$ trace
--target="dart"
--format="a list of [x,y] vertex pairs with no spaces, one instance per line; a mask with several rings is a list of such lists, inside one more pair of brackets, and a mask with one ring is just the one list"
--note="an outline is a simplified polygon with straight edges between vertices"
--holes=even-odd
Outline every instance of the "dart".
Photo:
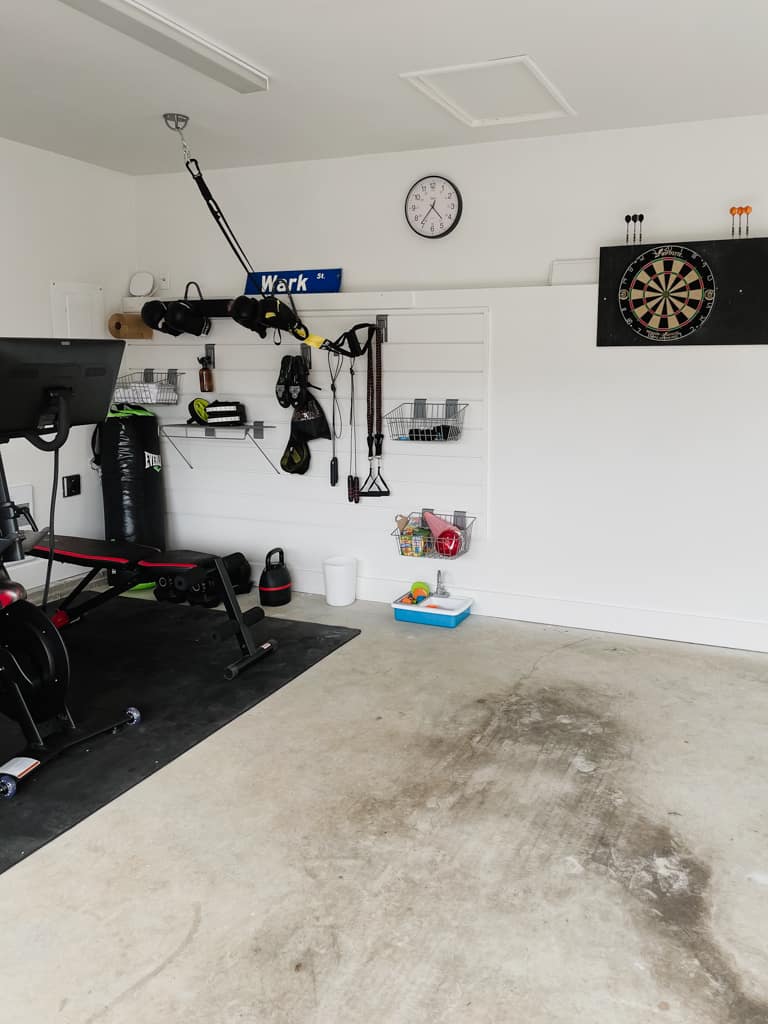
[[631,221],[631,217],[630,213],[625,215],[626,231],[625,244],[629,244],[629,226]]
[[638,215],[634,213],[631,218],[633,225],[633,244],[637,243],[636,242],[636,235]]
[[747,238],[749,235],[749,217],[752,211],[752,206],[748,205],[743,208],[746,216],[746,223],[745,234]]
[[644,219],[644,214],[640,213],[638,214],[639,232],[639,242],[642,243],[642,227]]
[[738,206],[736,211],[739,219],[738,222],[738,237],[741,237],[742,233],[742,217],[744,213],[744,207]]
[[732,206],[729,211],[731,215],[732,219],[732,230],[731,234],[733,239],[735,233],[735,217],[737,213],[737,206]]

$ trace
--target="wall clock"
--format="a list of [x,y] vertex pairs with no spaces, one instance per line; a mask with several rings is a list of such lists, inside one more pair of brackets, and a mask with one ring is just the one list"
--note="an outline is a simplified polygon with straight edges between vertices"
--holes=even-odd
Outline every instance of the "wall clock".
[[441,238],[453,231],[461,217],[463,206],[460,192],[450,180],[440,175],[429,175],[420,179],[409,189],[405,202],[405,214],[408,224],[415,233],[426,238]]

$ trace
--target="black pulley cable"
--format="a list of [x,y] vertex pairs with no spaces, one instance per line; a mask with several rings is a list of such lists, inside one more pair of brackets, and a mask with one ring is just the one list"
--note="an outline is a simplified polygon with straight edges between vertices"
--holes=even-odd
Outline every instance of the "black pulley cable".
[[231,249],[248,275],[254,273],[252,265],[218,204],[205,180],[197,160],[192,158],[181,128],[172,128],[178,131],[184,148],[185,166],[195,182],[205,203]]
[[[342,361],[341,355],[328,351],[328,363],[330,378],[330,388],[332,395],[332,424],[331,428],[332,450],[332,457],[330,465],[330,484],[333,488],[338,482],[339,475],[338,466],[338,459],[336,453],[336,442],[342,435],[341,411],[337,393],[337,380],[341,371]],[[335,365],[331,360],[335,357]]]
[[187,115],[176,113],[167,113],[163,115],[167,127],[178,134],[181,142],[186,168],[195,182],[202,197],[213,218],[239,262],[248,275],[255,272],[244,250],[205,180],[197,160],[192,156],[190,148],[183,134],[183,129],[187,126],[189,119]]
[[54,450],[53,478],[50,503],[48,533],[47,537],[48,553],[45,580],[41,607],[44,613],[47,609],[54,561],[55,537],[55,514],[59,474],[59,448]]

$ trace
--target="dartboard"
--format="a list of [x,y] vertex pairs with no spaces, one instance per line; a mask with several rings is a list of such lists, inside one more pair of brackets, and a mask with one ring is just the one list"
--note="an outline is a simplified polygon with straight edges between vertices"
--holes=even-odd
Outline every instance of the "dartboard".
[[624,322],[636,333],[652,341],[676,341],[691,334],[700,328],[708,318],[715,302],[715,285],[713,273],[705,259],[692,249],[684,246],[666,245],[642,252],[627,267],[621,280],[618,293],[619,305]]

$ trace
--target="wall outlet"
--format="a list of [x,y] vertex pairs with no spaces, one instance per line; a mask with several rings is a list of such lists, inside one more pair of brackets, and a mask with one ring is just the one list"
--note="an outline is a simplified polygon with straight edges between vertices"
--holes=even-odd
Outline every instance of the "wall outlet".
[[76,496],[81,494],[81,478],[79,474],[70,475],[64,476],[62,481],[63,487],[63,497],[69,497]]
[[163,272],[158,274],[157,279],[157,291],[166,291],[170,289],[170,276],[167,272]]

